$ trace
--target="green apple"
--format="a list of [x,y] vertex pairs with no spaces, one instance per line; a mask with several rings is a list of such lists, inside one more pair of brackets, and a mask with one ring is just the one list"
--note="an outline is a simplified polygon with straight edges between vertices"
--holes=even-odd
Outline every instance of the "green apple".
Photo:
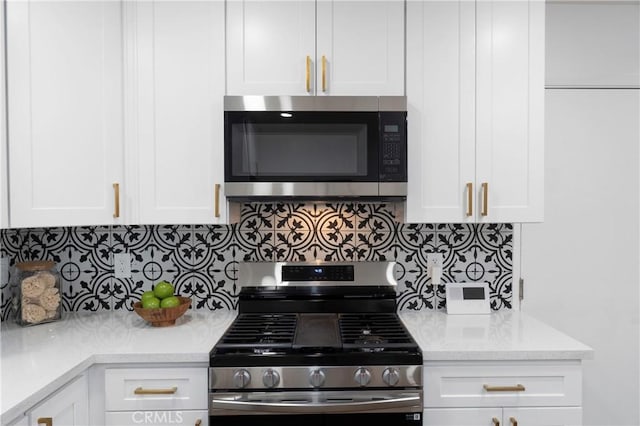
[[170,296],[161,300],[160,305],[161,308],[171,308],[176,307],[180,305],[180,300],[178,297],[174,296]]
[[142,307],[146,309],[155,309],[160,308],[161,303],[160,299],[159,299],[155,297],[151,297],[146,299],[142,301]]
[[149,290],[150,291],[145,291],[142,295],[140,300],[144,305],[145,300],[151,299],[156,297],[153,291]]
[[153,291],[154,295],[161,300],[165,298],[173,295],[174,289],[173,285],[170,283],[166,281],[162,281],[158,283],[154,287]]

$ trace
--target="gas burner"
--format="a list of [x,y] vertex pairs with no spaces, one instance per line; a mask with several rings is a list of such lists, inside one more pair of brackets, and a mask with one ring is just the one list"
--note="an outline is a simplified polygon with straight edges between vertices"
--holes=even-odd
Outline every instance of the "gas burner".
[[369,334],[372,332],[369,330],[363,330],[361,336],[354,341],[354,345],[358,346],[361,352],[380,352],[384,351],[384,347],[387,342],[388,341],[380,336]]
[[355,344],[360,345],[370,346],[374,345],[378,345],[378,346],[386,344],[387,340],[380,336],[368,334],[370,333],[364,333],[358,338],[354,342]]

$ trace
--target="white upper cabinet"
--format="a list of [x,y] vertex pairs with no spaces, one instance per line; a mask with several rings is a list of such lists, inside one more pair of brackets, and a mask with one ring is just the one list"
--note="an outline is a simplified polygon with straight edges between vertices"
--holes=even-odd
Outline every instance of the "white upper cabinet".
[[227,2],[227,95],[297,95],[312,94],[315,90],[315,73],[313,69],[315,62],[315,2],[307,0],[289,1],[234,0]]
[[115,218],[117,203],[114,183],[123,184],[123,115],[121,7],[119,1],[68,2],[11,1],[6,3],[7,38],[8,109],[10,174],[10,210],[12,227],[81,225],[120,223],[121,218]]
[[273,1],[238,0],[227,3],[227,95],[404,95],[404,2],[400,0],[376,1],[333,1],[329,0]]
[[223,2],[180,1],[136,2],[91,1],[13,2],[7,2],[9,145],[10,171],[10,226],[16,227],[103,225],[131,223],[164,224],[225,223],[227,215],[227,205],[223,191],[223,98],[225,91],[225,18]]
[[476,174],[477,218],[483,222],[534,222],[543,220],[544,192],[544,47],[545,27],[544,4],[543,0],[515,1],[477,1],[476,10]]
[[473,201],[468,196],[474,194],[475,175],[475,3],[467,1],[444,1],[440,2],[409,2],[407,6],[407,38],[408,162],[407,222],[459,222],[475,220]]
[[129,3],[127,7],[134,7],[136,20],[136,43],[135,52],[137,72],[133,77],[136,89],[137,121],[134,125],[138,132],[131,136],[137,139],[137,161],[131,161],[132,173],[139,178],[138,193],[134,196],[139,206],[139,222],[147,224],[174,224],[224,223],[226,216],[226,204],[223,192],[224,174],[223,151],[223,97],[225,93],[224,45],[225,33],[224,3],[216,1],[157,1]]
[[544,2],[537,0],[519,2],[485,1],[473,1],[409,2],[407,6],[407,79],[409,154],[407,222],[459,223],[464,222],[528,222],[541,221],[543,217],[544,93]]
[[317,7],[316,95],[396,95],[401,96],[405,94],[404,85],[404,2],[396,0],[373,1],[318,0]]
[[[9,210],[7,162],[6,153],[7,146],[6,143],[6,104],[3,100],[0,104],[0,229],[8,227],[8,214]],[[5,82],[5,30],[4,7],[4,0],[0,4],[0,82]],[[6,84],[0,84],[0,99],[6,100]]]

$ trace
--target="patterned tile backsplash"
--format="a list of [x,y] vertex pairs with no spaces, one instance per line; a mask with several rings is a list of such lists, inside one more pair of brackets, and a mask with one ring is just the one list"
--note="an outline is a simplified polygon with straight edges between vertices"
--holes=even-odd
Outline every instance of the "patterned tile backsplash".
[[[393,207],[379,203],[320,203],[308,204],[286,203],[243,204],[239,223],[227,226],[199,225],[98,226],[94,227],[16,229],[0,230],[0,256],[8,259],[10,267],[19,261],[48,259],[56,262],[62,278],[63,306],[65,311],[132,310],[131,303],[160,280],[172,281],[181,295],[192,297],[194,309],[235,309],[237,305],[237,264],[243,261],[366,261],[397,260],[396,276],[398,309],[444,309],[444,285],[432,286],[427,267],[427,253],[441,253],[444,260],[442,282],[481,281],[489,283],[491,291],[491,305],[494,310],[512,307],[512,259],[513,227],[509,224],[400,224],[395,221]],[[2,321],[10,316],[10,269],[4,268],[0,280]],[[115,278],[114,255],[118,253],[129,253],[131,257],[131,278]]]

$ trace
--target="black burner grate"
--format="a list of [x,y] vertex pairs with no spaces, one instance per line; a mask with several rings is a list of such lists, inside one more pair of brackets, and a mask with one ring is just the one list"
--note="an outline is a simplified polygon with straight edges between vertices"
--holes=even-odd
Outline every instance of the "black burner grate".
[[232,325],[226,332],[216,346],[218,348],[290,348],[292,344],[297,322],[297,318],[296,314],[254,314],[248,313],[239,315]]
[[381,351],[386,349],[407,348],[413,348],[415,344],[397,315],[393,313],[383,314],[378,314],[369,313],[365,314],[340,314],[339,319],[340,330],[344,349],[357,349],[374,352]]

